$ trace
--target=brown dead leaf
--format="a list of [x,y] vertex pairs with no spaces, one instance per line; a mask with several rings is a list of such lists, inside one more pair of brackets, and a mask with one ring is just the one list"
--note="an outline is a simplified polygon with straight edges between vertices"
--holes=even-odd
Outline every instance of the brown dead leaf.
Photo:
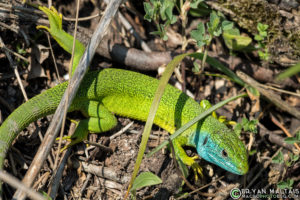
[[48,58],[49,56],[49,50],[45,46],[38,44],[40,45],[34,45],[31,50],[30,63],[28,69],[29,73],[28,74],[28,80],[41,77],[47,77],[43,68],[41,64],[45,61],[44,60]]

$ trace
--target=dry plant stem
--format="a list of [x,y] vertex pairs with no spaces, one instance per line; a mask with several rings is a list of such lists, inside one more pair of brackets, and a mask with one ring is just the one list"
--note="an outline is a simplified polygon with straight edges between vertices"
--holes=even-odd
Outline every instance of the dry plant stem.
[[92,177],[93,176],[89,173],[88,173],[86,178],[80,190],[81,196],[82,196],[87,187],[89,182]]
[[53,50],[50,38],[50,34],[47,32],[46,31],[49,46],[50,50],[50,53],[53,60],[54,66],[56,71],[57,79],[58,77],[58,82],[61,83],[59,73],[57,64],[55,56]]
[[298,93],[293,92],[285,90],[284,90],[274,87],[267,85],[260,85],[263,87],[267,89],[271,89],[282,93],[289,94],[295,96],[300,97],[300,94]]
[[[120,12],[118,12],[118,17],[121,22],[127,31],[135,37],[140,44],[140,45],[145,52],[151,52],[151,50],[148,45],[144,42],[140,36],[135,30],[132,26]],[[108,4],[109,2],[109,0],[105,0],[105,3]]]
[[87,140],[85,141],[84,142],[90,145],[96,146],[97,147],[104,151],[109,153],[113,153],[113,150],[110,148],[101,144],[94,142],[92,142]]
[[[68,108],[68,106],[69,105],[65,104],[63,116],[61,129],[60,132],[60,138],[56,155],[55,163],[54,168],[55,169],[57,165],[61,148],[63,134],[65,125],[67,112]],[[68,69],[69,69],[69,77],[71,77],[72,73],[72,68],[74,59],[74,55],[76,46],[76,38],[77,32],[78,20],[76,20],[74,29],[74,33],[73,38],[74,38],[72,46],[71,61],[70,61]],[[79,5],[80,1],[78,0],[77,0],[76,11],[76,19],[78,19],[79,13]],[[68,102],[70,91],[70,87],[67,87],[67,91],[66,89],[67,94],[66,98],[66,102]]]
[[255,88],[272,103],[283,111],[285,111],[297,118],[300,119],[300,112],[293,107],[288,105],[287,103],[281,100],[279,96],[274,93],[274,92],[263,88],[260,83],[259,83],[244,73],[240,71],[237,71],[237,75],[245,82],[249,85]]
[[71,154],[71,148],[68,148],[63,155],[63,157],[59,165],[51,182],[51,185],[49,189],[48,195],[53,199],[57,196],[57,192],[60,185],[60,181],[63,175],[63,172],[68,159]]
[[42,195],[36,192],[30,188],[24,185],[24,184],[14,177],[5,172],[6,171],[0,170],[0,179],[4,182],[8,183],[9,184],[15,188],[16,188],[22,191],[28,195],[31,199],[36,200],[46,200],[46,198]]
[[[66,104],[70,105],[71,102],[75,96],[81,82],[84,76],[88,69],[89,64],[91,61],[100,42],[103,38],[122,0],[112,0],[107,7],[104,14],[93,35],[90,42],[87,47],[84,54],[81,59],[79,64],[76,69],[69,83],[68,87],[70,87],[70,93],[69,97],[68,102],[64,101],[66,100],[67,92],[65,92],[61,101],[55,113],[51,123],[47,131],[44,139],[32,163],[23,180],[23,183],[30,187],[37,176],[42,166],[45,159],[49,153],[54,142],[61,125],[63,116],[62,110]],[[25,198],[25,195],[20,195],[21,191],[18,190],[15,194],[14,197],[21,200]]]
[[[123,176],[120,178],[116,172],[115,169],[107,167],[100,166],[92,164],[90,164],[86,162],[79,162],[80,166],[82,166],[82,170],[88,173],[90,173],[99,177],[100,177],[117,182],[122,184],[126,184],[130,179],[130,176]],[[73,162],[75,166],[74,167],[75,169],[77,164],[74,162]]]
[[64,17],[63,15],[63,20],[68,21],[85,21],[90,20],[101,16],[100,15],[99,13],[91,16],[89,16],[80,18],[76,19],[77,18],[72,18]]
[[[259,132],[260,136],[263,138],[267,137],[270,142],[285,148],[291,151],[293,151],[293,145],[285,143],[284,140],[284,138],[278,135],[274,134],[270,131],[265,128],[260,122],[259,125],[259,126],[261,130]],[[269,132],[271,133],[268,133]]]
[[[293,137],[285,127],[271,114],[269,115],[271,115],[271,119],[273,123],[277,126],[289,137]],[[296,143],[294,143],[294,145],[298,150],[300,153],[300,148],[298,144]]]
[[0,48],[3,48],[3,50],[7,51],[17,57],[27,62],[29,62],[29,59],[28,59],[21,55],[9,49],[5,46],[1,46],[5,44],[1,43],[0,44]]
[[125,132],[132,126],[134,122],[133,121],[131,122],[124,127],[119,131],[111,136],[110,137],[109,139],[112,140],[117,137],[124,133]]
[[[10,54],[7,50],[7,48],[2,48],[4,51],[9,62],[11,67],[14,71],[16,77],[19,84],[19,86],[26,101],[28,101],[28,98],[23,85],[19,74],[17,68],[17,67]],[[5,45],[1,37],[0,36],[0,41],[1,47],[5,47]]]
[[[15,74],[13,73],[4,73],[6,74],[0,73],[0,81],[2,81],[6,79],[9,79],[15,76]],[[18,73],[21,75],[28,73],[26,70],[23,70]]]

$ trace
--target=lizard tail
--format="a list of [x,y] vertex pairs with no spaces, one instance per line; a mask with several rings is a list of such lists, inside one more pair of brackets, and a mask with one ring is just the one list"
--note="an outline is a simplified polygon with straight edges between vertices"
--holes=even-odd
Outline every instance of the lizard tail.
[[50,114],[54,113],[58,105],[66,87],[67,87],[67,82],[65,82],[40,94],[18,107],[3,123],[0,128],[0,169],[4,168],[3,167],[4,161],[6,153],[12,142],[18,134],[21,131],[25,128],[32,122],[40,118]]

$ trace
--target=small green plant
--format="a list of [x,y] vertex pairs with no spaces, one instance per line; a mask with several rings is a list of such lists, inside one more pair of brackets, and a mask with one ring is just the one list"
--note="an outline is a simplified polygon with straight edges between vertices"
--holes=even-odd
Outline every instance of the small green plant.
[[257,126],[258,120],[250,120],[250,122],[247,118],[243,118],[241,123],[237,123],[235,127],[234,128],[235,133],[239,135],[240,135],[241,131],[243,130],[247,132],[251,132],[256,134],[257,132]]
[[162,181],[159,177],[154,174],[150,172],[142,172],[135,180],[133,183],[131,190],[130,189],[132,199],[136,199],[136,190],[145,187],[155,185],[162,183]]
[[284,162],[284,157],[282,151],[280,151],[277,155],[272,158],[272,163],[275,163],[280,164]]
[[[288,160],[285,161],[282,151],[280,151],[276,156],[272,158],[272,163],[275,163],[280,164],[284,163],[286,167],[290,167],[293,164],[299,160],[299,155],[297,155],[290,153],[288,154],[289,156]],[[285,181],[280,181],[277,185],[278,188],[281,189],[291,189],[293,185],[294,181],[292,179],[288,179]]]
[[294,180],[291,179],[287,179],[289,180],[279,182],[277,185],[278,188],[281,189],[292,189],[293,183],[294,185]]
[[289,137],[285,138],[285,140],[284,141],[289,144],[300,143],[300,130],[296,135],[295,137]]
[[290,166],[294,163],[299,160],[299,155],[298,155],[291,153],[287,154],[289,155],[287,160],[285,162],[284,157],[282,151],[280,151],[276,156],[272,158],[272,163],[282,164],[282,163],[286,164],[284,165],[288,167]]
[[267,33],[268,25],[260,23],[258,23],[257,26],[258,33],[254,38],[258,43],[258,48],[257,46],[258,52],[259,57],[263,60],[268,61],[270,57],[270,55],[268,51],[268,48],[266,44],[266,40],[268,36],[268,31]]
[[241,35],[239,29],[232,27],[233,28],[228,28],[230,27],[222,29],[224,30],[222,35],[226,46],[231,50],[234,51],[249,51],[253,50],[253,47],[249,44],[251,44],[252,40],[250,37]]
[[[202,22],[199,23],[196,30],[192,30],[190,34],[193,39],[196,40],[197,45],[200,49],[202,48],[206,49],[204,51],[204,56],[202,62],[202,66],[200,67],[203,67],[205,62],[206,62],[207,52],[207,48],[210,44],[212,40],[214,37],[218,37],[222,34],[223,30],[228,30],[233,28],[233,22],[227,21],[223,15],[214,11],[213,10],[210,14],[210,21],[205,24]],[[199,67],[197,63],[194,63],[194,67],[193,71],[195,72],[199,72],[200,66]]]
[[[150,0],[150,2],[145,2],[144,5],[144,9],[146,13],[144,17],[147,21],[151,22],[152,20],[156,23],[157,29],[158,30],[150,33],[154,35],[159,35],[164,41],[168,40],[168,37],[166,33],[167,29],[169,25],[173,24],[177,21],[177,17],[173,15],[173,10],[175,5],[175,1],[173,0]],[[159,22],[160,19],[165,23],[161,24]]]

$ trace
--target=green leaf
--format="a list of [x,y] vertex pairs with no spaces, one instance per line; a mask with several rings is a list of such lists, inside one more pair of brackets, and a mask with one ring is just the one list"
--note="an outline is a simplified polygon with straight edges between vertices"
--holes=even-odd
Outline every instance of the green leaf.
[[261,32],[259,32],[260,36],[262,36],[264,38],[268,37],[267,36],[267,32],[265,31]]
[[211,9],[203,2],[199,4],[198,5],[196,8],[192,8],[189,10],[189,14],[194,17],[203,17],[207,16],[211,13]]
[[249,152],[249,156],[250,156],[254,155],[257,151],[258,150],[254,149]]
[[300,131],[296,134],[296,137],[299,141],[300,139]]
[[299,157],[299,155],[297,155],[291,154],[290,157],[292,162],[294,162],[298,161]]
[[159,177],[154,174],[150,172],[142,172],[135,180],[132,186],[131,191],[139,189],[145,187],[153,185],[156,185],[162,183],[162,181]]
[[221,28],[225,31],[230,30],[232,29],[234,24],[233,23],[233,22],[225,20],[226,21],[223,21],[221,26],[223,27]]
[[192,38],[196,40],[198,46],[201,47],[206,44],[207,44],[207,41],[209,37],[208,35],[205,35],[205,27],[203,23],[201,22],[197,25],[197,29],[196,30],[192,30],[190,34]]
[[239,123],[237,123],[234,128],[234,132],[239,136],[242,130],[242,125]]
[[223,28],[219,27],[216,29],[215,30],[213,33],[213,35],[217,37],[221,35],[222,33],[222,29]]
[[231,29],[227,31],[224,31],[222,35],[226,46],[230,49],[233,50],[238,51],[242,50],[246,48],[251,44],[252,40],[250,37],[244,36],[239,35],[239,30],[237,29]]
[[289,144],[300,143],[300,140],[296,139],[298,138],[292,137],[288,137],[284,139],[285,142]]
[[203,39],[203,37],[205,32],[205,28],[203,23],[201,22],[197,25],[197,29],[196,30],[192,30],[190,34],[192,38],[196,40],[197,41],[202,41]]
[[282,181],[277,184],[277,187],[280,189],[292,189],[293,183],[294,185],[294,180],[290,179],[286,180],[288,181]]
[[266,24],[258,23],[257,26],[257,30],[260,32],[265,32],[268,28],[269,26]]
[[165,42],[166,41],[168,40],[168,37],[165,33],[162,38]]
[[210,16],[210,22],[209,22],[212,32],[213,32],[217,29],[220,22],[220,18],[219,17],[215,11],[213,11]]
[[282,151],[280,151],[272,160],[273,164],[274,163],[280,164],[284,162],[284,159]]
[[278,80],[282,80],[291,76],[295,75],[300,72],[300,62],[295,65],[289,68],[283,72],[279,74],[276,78]]
[[144,19],[150,22],[151,22],[154,15],[154,9],[151,5],[150,3],[146,2],[144,2],[144,9],[146,13],[144,17]]
[[192,0],[191,4],[190,2],[190,7],[195,9],[198,8],[198,5],[205,0]]
[[172,19],[173,11],[174,5],[175,7],[174,1],[170,0],[164,0],[163,2],[162,0],[162,5],[160,9],[160,15],[162,20],[167,20],[169,16],[169,20]]
[[241,125],[244,131],[253,132],[253,133],[257,133],[257,126],[258,120],[253,120],[249,121],[248,119],[244,117],[242,120],[242,121]]
[[194,63],[193,61],[193,66],[192,71],[195,73],[199,73],[200,71],[200,65],[195,61]]
[[257,41],[262,41],[264,38],[260,35],[255,35],[254,39]]

